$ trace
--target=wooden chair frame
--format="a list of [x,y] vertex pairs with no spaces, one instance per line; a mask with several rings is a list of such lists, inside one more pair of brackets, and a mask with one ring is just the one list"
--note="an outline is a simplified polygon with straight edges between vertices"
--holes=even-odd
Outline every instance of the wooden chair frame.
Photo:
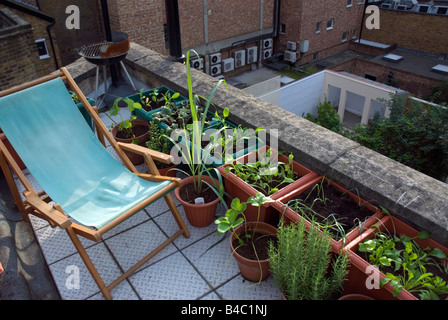
[[[190,234],[187,227],[171,197],[167,192],[181,185],[181,179],[161,176],[155,164],[154,159],[163,163],[170,163],[170,157],[165,154],[136,145],[116,142],[112,135],[100,118],[96,107],[92,107],[86,98],[65,68],[61,68],[59,71],[45,77],[0,92],[0,97],[8,95],[50,80],[60,77],[67,82],[72,91],[76,94],[93,120],[98,138],[105,147],[105,137],[128,169],[137,176],[150,181],[171,181],[171,183],[158,192],[123,214],[100,229],[86,227],[70,220],[58,203],[52,205],[48,202],[53,201],[44,191],[36,192],[2,141],[0,139],[0,165],[13,196],[15,202],[24,220],[30,222],[28,215],[32,214],[47,221],[53,228],[58,227],[66,231],[86,266],[100,290],[106,299],[112,299],[111,290],[141,267],[155,255],[181,235],[188,238]],[[102,239],[102,235],[150,204],[162,196],[163,196],[178,226],[179,230],[133,266],[110,284],[106,285],[89,257],[78,236],[84,237],[97,242]],[[126,150],[142,155],[149,170],[152,174],[139,173],[124,152]],[[25,190],[23,191],[24,201],[14,181],[13,170]]]

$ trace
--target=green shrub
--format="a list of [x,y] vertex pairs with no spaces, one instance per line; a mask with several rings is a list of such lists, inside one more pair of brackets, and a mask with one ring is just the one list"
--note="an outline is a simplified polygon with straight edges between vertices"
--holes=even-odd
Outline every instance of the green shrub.
[[394,95],[386,104],[390,110],[390,116],[387,118],[375,115],[368,125],[361,124],[355,127],[352,139],[369,148],[437,179],[444,180],[448,172],[448,109],[433,105],[426,105],[417,102],[413,102],[405,109],[403,106],[401,97]]
[[308,113],[303,117],[326,128],[340,134],[344,134],[345,130],[341,122],[340,123],[340,118],[336,109],[333,105],[332,105],[326,100],[322,103],[319,101],[317,108],[317,117],[310,113]]

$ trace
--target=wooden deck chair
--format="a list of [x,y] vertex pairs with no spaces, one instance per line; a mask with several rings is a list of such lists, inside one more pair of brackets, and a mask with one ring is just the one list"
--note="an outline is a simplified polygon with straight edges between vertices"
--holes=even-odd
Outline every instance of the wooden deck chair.
[[[189,232],[169,193],[181,183],[180,179],[160,176],[153,159],[168,163],[169,156],[135,145],[117,143],[100,119],[97,111],[90,104],[66,70],[62,68],[58,72],[31,82],[0,92],[0,127],[3,131],[43,191],[36,192],[2,142],[0,140],[0,164],[19,210],[24,220],[29,221],[28,215],[32,214],[48,221],[52,227],[60,227],[66,231],[105,298],[112,299],[110,291],[165,247],[181,235],[189,238]],[[109,285],[105,284],[81,243],[79,236],[95,241],[102,240],[102,235],[161,197],[165,199],[179,228],[177,232]],[[139,173],[122,150],[137,152],[143,156],[151,174]],[[89,126],[70,97],[67,89],[75,92],[94,121],[98,137]],[[125,165],[118,162],[105,148],[104,137],[106,137]],[[11,169],[24,186],[23,197],[19,193]]]

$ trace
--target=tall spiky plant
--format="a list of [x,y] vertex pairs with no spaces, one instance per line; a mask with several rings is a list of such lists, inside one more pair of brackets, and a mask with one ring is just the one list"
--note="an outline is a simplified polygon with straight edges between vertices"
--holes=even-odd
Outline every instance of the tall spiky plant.
[[281,224],[277,235],[278,239],[277,247],[271,243],[269,250],[269,257],[270,269],[280,288],[288,300],[322,300],[329,299],[331,295],[341,289],[347,275],[348,259],[345,254],[337,254],[333,260],[330,239],[328,232],[324,230],[321,232],[314,226],[307,228],[303,218],[297,223],[292,223],[288,225]]

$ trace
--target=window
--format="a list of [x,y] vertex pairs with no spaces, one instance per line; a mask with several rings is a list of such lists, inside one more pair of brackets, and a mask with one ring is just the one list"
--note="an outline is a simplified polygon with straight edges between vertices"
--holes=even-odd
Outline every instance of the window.
[[286,32],[286,25],[284,24],[280,24],[280,28],[279,33],[281,34],[285,34]]
[[344,32],[342,36],[342,42],[346,42],[348,39],[348,32]]
[[321,29],[321,22],[317,22],[316,25],[316,33],[320,33]]
[[358,5],[361,4],[365,3],[364,2],[364,0],[358,0]]
[[334,19],[332,18],[328,20],[327,23],[327,30],[329,30],[333,29],[334,21]]
[[356,39],[357,37],[357,31],[355,28],[352,32],[352,39]]
[[313,54],[313,61],[317,61],[318,59],[318,52],[317,52]]
[[347,0],[347,7],[351,7],[353,4],[353,0]]
[[50,58],[50,56],[48,52],[48,49],[46,44],[46,40],[43,38],[44,39],[39,39],[35,41],[36,45],[37,45],[38,53],[40,57],[41,60],[44,59]]

